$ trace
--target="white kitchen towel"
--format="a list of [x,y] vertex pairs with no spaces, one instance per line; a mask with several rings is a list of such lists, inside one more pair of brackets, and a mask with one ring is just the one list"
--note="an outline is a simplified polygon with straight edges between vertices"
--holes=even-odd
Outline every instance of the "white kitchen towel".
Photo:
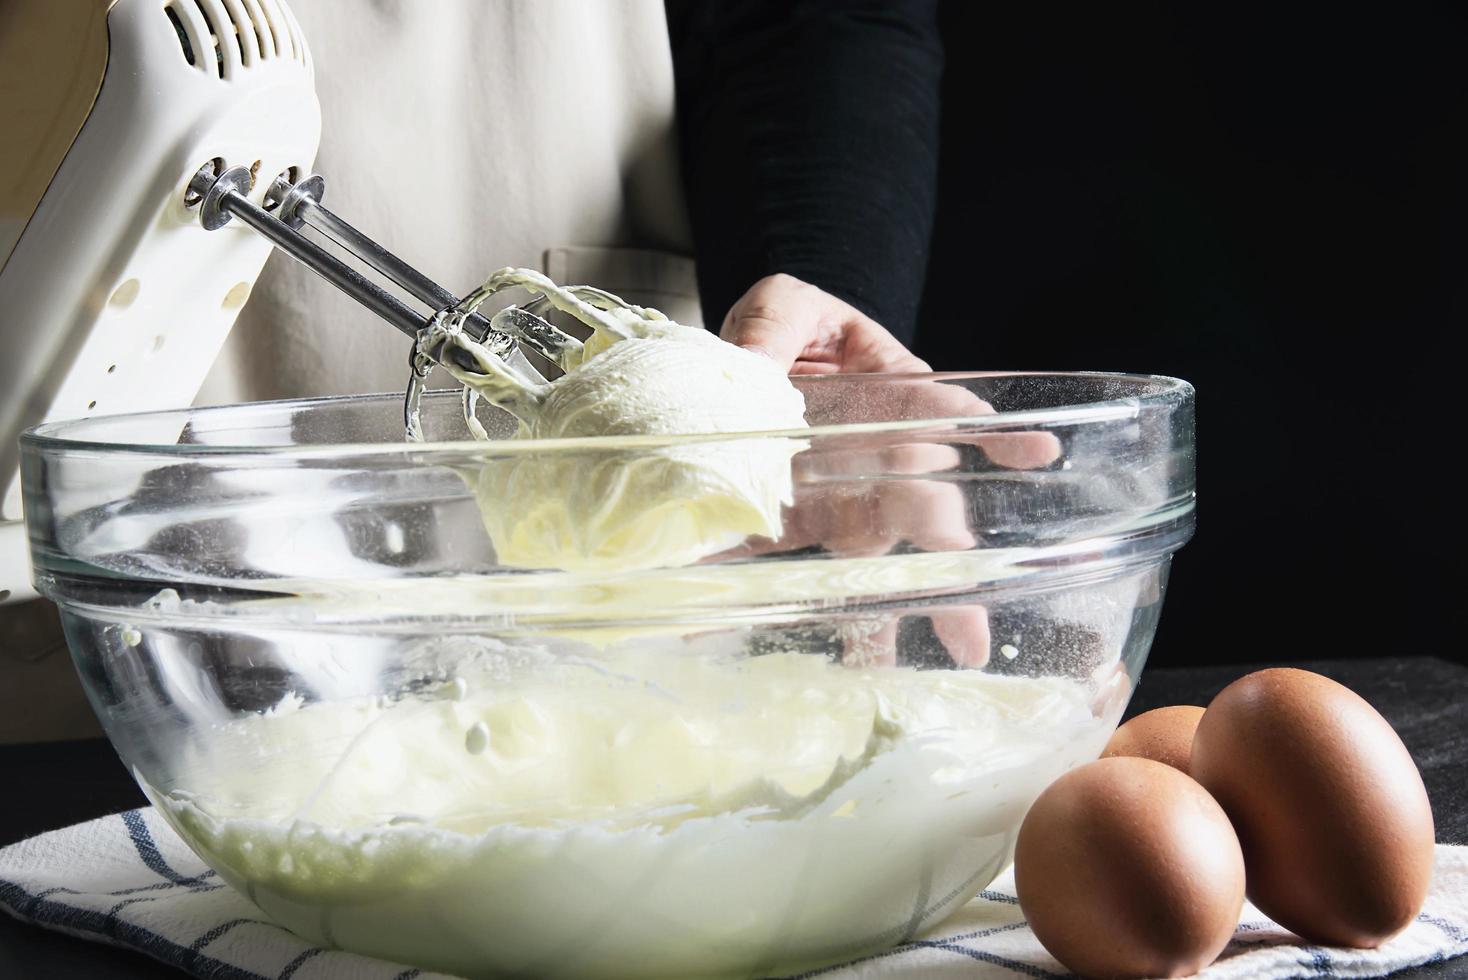
[[[217,879],[150,808],[107,817],[42,835],[0,850],[0,907],[18,919],[90,940],[133,948],[196,976],[219,980],[451,980],[440,974],[310,945],[267,920],[252,904]],[[1468,847],[1438,846],[1432,892],[1415,923],[1380,949],[1367,951],[1308,946],[1246,904],[1237,934],[1218,961],[1198,976],[1212,980],[1241,978],[1380,977],[1408,967],[1468,953]],[[1069,974],[1042,949],[1025,923],[1014,895],[1012,874],[1006,873],[949,920],[923,937],[849,963],[800,974],[842,980],[882,977],[1062,977]]]

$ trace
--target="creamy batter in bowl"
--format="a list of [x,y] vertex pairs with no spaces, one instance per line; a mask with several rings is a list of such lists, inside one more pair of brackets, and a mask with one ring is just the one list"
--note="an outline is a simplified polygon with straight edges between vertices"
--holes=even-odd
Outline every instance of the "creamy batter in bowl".
[[[1168,560],[1192,530],[1192,389],[1171,379],[1108,375],[976,374],[800,380],[809,429],[713,436],[467,442],[455,397],[425,398],[426,444],[404,445],[396,396],[238,406],[54,424],[25,437],[25,493],[38,585],[60,605],[76,663],[110,738],[161,812],[212,867],[274,919],[312,941],[468,976],[759,976],[797,971],[894,944],[932,926],[1003,870],[1025,808],[1054,776],[1097,755],[1120,715],[1157,623]],[[499,560],[482,475],[506,468],[601,476],[689,451],[790,460],[777,536],[728,541],[693,563],[643,561],[633,570],[526,568]],[[509,419],[481,417],[492,436],[510,432]]]

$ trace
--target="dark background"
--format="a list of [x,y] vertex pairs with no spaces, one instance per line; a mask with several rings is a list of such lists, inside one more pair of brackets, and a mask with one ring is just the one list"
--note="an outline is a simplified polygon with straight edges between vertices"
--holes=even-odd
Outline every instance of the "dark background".
[[1210,663],[1426,653],[1463,661],[1457,558],[1462,500],[1455,406],[1467,384],[1447,346],[1468,320],[1465,182],[1468,178],[1468,8],[1249,12],[1217,5],[997,9],[992,5],[949,0],[942,11],[946,63],[939,209],[916,350],[938,368],[1119,370],[1180,376],[1198,387],[1199,532],[1176,560],[1152,664]]

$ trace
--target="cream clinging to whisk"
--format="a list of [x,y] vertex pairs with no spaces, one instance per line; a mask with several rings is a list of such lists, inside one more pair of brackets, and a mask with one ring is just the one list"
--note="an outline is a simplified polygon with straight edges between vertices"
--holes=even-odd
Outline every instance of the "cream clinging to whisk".
[[[477,437],[488,438],[472,412],[478,396],[510,412],[520,421],[516,439],[539,439],[758,432],[804,428],[804,400],[781,370],[767,358],[590,287],[560,287],[536,271],[504,269],[419,335],[420,365],[433,351],[465,389],[466,422]],[[633,455],[615,449],[551,458],[522,455],[488,461],[471,480],[501,563],[526,567],[637,568],[686,564],[752,535],[779,536],[781,505],[791,499],[790,459],[802,446],[798,439],[764,438],[674,446]],[[511,308],[494,315],[492,326],[546,354],[565,373],[551,381],[530,377],[462,329],[463,318],[496,291],[521,286],[592,329],[589,337],[579,342],[525,310]],[[468,358],[443,358],[441,347],[457,346]]]

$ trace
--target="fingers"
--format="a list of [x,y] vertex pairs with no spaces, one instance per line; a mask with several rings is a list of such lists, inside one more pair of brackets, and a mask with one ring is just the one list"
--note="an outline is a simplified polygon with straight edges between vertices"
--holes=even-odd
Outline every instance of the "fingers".
[[845,558],[875,557],[887,554],[900,540],[900,536],[892,533],[890,521],[883,520],[880,511],[880,498],[857,486],[842,484],[824,490],[819,503],[807,511],[806,528],[815,532],[817,541],[834,555]]
[[[812,285],[786,274],[776,274],[757,281],[727,314],[719,335],[731,343],[767,354],[790,374],[870,373],[927,373],[931,369],[880,325],[845,302]],[[817,410],[810,413],[822,422],[841,422],[840,411],[860,411],[863,422],[925,418],[950,419],[994,414],[994,407],[961,386],[928,380],[913,382],[893,380],[879,395],[874,391],[858,405],[836,405],[837,417],[826,419]],[[1059,440],[1050,432],[988,433],[962,439],[980,447],[995,465],[1020,470],[1046,466],[1058,459],[1062,450]]]
[[1059,439],[1051,433],[1030,431],[1026,432],[988,434],[975,437],[973,441],[993,463],[1004,468],[1016,470],[1033,469],[1049,465],[1060,457],[1062,449]]
[[842,328],[842,345],[837,359],[842,373],[927,373],[932,370],[928,364],[913,354],[884,328],[858,312],[855,319],[847,321]]
[[978,542],[969,525],[966,502],[962,490],[954,484],[936,481],[910,480],[895,485],[892,492],[878,497],[882,524],[892,537],[904,537],[917,547],[928,552],[964,551],[976,547]]
[[[747,305],[744,300],[731,311],[720,333],[721,338],[737,345],[769,356],[787,373],[791,373],[796,363],[813,340],[812,331],[807,330],[789,317],[796,312],[784,307],[754,303]],[[831,370],[837,370],[833,364]]]
[[1093,671],[1091,679],[1094,686],[1091,701],[1092,712],[1096,717],[1119,720],[1124,711],[1132,693],[1132,684],[1125,663],[1119,661],[1112,663],[1104,663]]
[[[937,608],[931,614],[931,623],[934,633],[955,665],[961,668],[981,668],[989,662],[991,638],[987,610],[978,604]],[[899,619],[896,615],[869,620],[852,620],[843,622],[839,628],[843,649],[842,664],[860,669],[898,666],[898,637]]]
[[730,310],[720,330],[720,336],[733,344],[765,353],[790,374],[814,374],[873,372],[927,372],[930,367],[910,352],[885,329],[847,303],[790,275],[778,274],[757,281]]
[[975,605],[937,609],[932,613],[931,618],[934,633],[947,650],[954,663],[961,667],[981,668],[990,661],[991,635],[988,613],[984,607]]
[[[916,381],[903,384],[896,398],[891,399],[886,412],[896,418],[960,418],[993,415],[996,411],[990,404],[959,385],[933,381]],[[1062,448],[1059,440],[1051,433],[1028,431],[1008,433],[990,433],[962,437],[958,440],[978,446],[992,462],[1002,467],[1019,470],[1032,469],[1052,464],[1061,454]]]
[[790,276],[781,274],[766,277],[756,282],[730,310],[720,330],[720,336],[731,343],[767,354],[789,372],[806,352],[830,341],[820,336],[824,310],[821,298],[835,300],[821,291]]
[[862,669],[896,666],[897,655],[896,648],[898,620],[894,617],[889,616],[874,620],[849,620],[840,624],[839,630],[843,646],[842,663],[847,666]]

